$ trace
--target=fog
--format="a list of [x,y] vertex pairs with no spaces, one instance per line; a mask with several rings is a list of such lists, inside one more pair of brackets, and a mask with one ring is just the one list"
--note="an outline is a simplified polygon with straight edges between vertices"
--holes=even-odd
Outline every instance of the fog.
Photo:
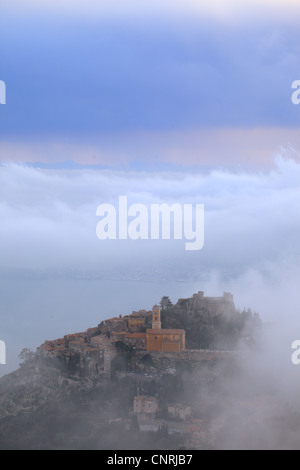
[[[277,156],[274,171],[252,173],[215,170],[208,174],[158,173],[82,170],[42,170],[14,164],[6,164],[0,168],[0,241],[1,245],[0,284],[1,339],[7,344],[7,366],[1,366],[1,375],[18,367],[18,354],[23,347],[35,348],[45,340],[88,328],[113,315],[126,314],[136,309],[149,308],[167,294],[175,303],[179,297],[187,297],[202,289],[208,295],[222,295],[223,291],[233,292],[237,308],[249,308],[259,312],[263,320],[280,326],[276,340],[276,360],[290,368],[290,343],[298,338],[299,274],[299,187],[300,165],[294,160]],[[96,236],[96,210],[99,204],[108,203],[117,204],[119,195],[127,195],[129,204],[176,203],[205,204],[205,244],[202,250],[189,252],[184,250],[185,240],[99,240]]]

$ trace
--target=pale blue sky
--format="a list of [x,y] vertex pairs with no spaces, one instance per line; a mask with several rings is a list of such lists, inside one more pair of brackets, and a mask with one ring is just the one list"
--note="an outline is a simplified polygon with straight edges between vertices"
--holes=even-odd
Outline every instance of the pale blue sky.
[[[260,140],[261,145],[252,149],[252,160],[257,167],[269,162],[281,145],[299,147],[300,108],[291,104],[291,83],[300,77],[300,34],[296,15],[299,11],[296,2],[255,2],[213,1],[210,7],[205,7],[203,2],[174,2],[173,9],[169,1],[158,3],[143,2],[143,8],[133,1],[95,2],[43,2],[43,8],[35,2],[21,2],[24,8],[14,9],[20,2],[16,0],[12,3],[4,2],[0,23],[0,78],[7,83],[7,105],[0,108],[0,141],[10,147],[0,148],[0,160],[29,161],[73,160],[81,163],[114,165],[135,160],[147,169],[149,162],[170,161],[174,164],[220,164],[218,141],[223,132],[222,148],[230,152],[229,164],[246,166],[250,156],[245,156],[242,147],[253,146],[253,141]],[[32,147],[41,142],[44,147],[44,155],[39,157]],[[81,149],[73,156],[63,157],[72,145]],[[56,143],[62,150],[49,155],[48,147]],[[228,156],[224,155],[221,165],[226,166]],[[242,145],[236,135],[243,133]],[[281,137],[274,142],[274,134]],[[93,157],[88,152],[92,145]],[[125,141],[130,134],[130,143]]]
[[[0,375],[18,366],[17,354],[23,346],[37,347],[42,341],[94,325],[110,315],[129,313],[132,309],[149,308],[165,294],[174,300],[202,289],[212,295],[222,295],[223,290],[232,291],[239,307],[255,308],[267,320],[289,320],[292,331],[298,331],[299,281],[299,199],[300,107],[291,104],[292,82],[300,78],[299,2],[291,0],[184,0],[112,0],[108,1],[80,0],[2,0],[0,20],[0,77],[7,85],[7,105],[0,105],[0,337],[8,343],[8,365],[0,370]],[[116,202],[120,195],[127,195],[131,203],[179,202],[205,205],[205,246],[198,252],[185,252],[183,241],[111,241],[106,244],[96,238],[96,209],[99,204]]]

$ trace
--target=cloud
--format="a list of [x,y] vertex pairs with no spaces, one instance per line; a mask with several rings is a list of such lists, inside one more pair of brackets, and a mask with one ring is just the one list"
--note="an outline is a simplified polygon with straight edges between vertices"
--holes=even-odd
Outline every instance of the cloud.
[[4,0],[3,7],[4,11],[8,8],[18,8],[22,10],[31,11],[61,11],[62,7],[64,13],[79,13],[87,15],[94,15],[133,16],[156,14],[172,16],[185,14],[192,15],[196,15],[216,18],[220,21],[231,21],[243,18],[246,19],[249,14],[268,14],[269,18],[272,17],[282,15],[292,18],[292,14],[299,10],[299,3],[295,0],[212,0],[209,2],[194,0],[187,0],[183,3],[182,0],[146,0],[142,2],[135,0],[113,0],[109,1],[87,0],[52,0],[44,1],[42,5],[38,0],[27,0],[26,3],[21,0]]
[[41,138],[34,141],[26,140],[15,141],[9,140],[0,142],[0,162],[11,162],[41,164],[41,165],[65,163],[65,167],[76,164],[89,166],[100,165],[114,169],[135,169],[156,171],[161,168],[165,169],[184,170],[194,169],[207,170],[214,168],[230,168],[234,170],[265,170],[274,167],[274,157],[282,152],[292,156],[297,160],[300,152],[300,134],[298,128],[263,127],[259,128],[201,128],[191,130],[111,132],[88,138],[58,139]]
[[[237,307],[257,310],[265,321],[283,322],[290,327],[285,336],[292,340],[291,330],[296,336],[299,299],[299,187],[300,165],[295,160],[279,157],[275,163],[275,167],[267,172],[231,172],[227,170],[213,170],[206,174],[192,173],[129,172],[113,170],[43,170],[10,163],[0,167],[0,234],[1,256],[0,268],[1,286],[1,339],[6,342],[8,350],[8,366],[0,371],[4,373],[18,366],[17,355],[23,347],[35,347],[45,340],[96,325],[109,316],[141,308],[149,308],[164,295],[169,295],[175,303],[179,297],[187,297],[202,289],[209,295],[221,295],[223,291],[233,292]],[[100,241],[96,236],[96,210],[99,204],[108,203],[117,204],[119,195],[127,195],[129,203],[141,203],[147,205],[154,203],[205,203],[205,244],[203,250],[192,252],[184,251],[184,240],[112,240]],[[290,346],[283,337],[281,347],[286,347],[288,355]]]
[[[1,243],[3,251],[0,265],[12,268],[44,269],[79,269],[82,273],[86,270],[108,276],[113,272],[120,277],[125,272],[132,277],[139,271],[142,278],[151,278],[156,265],[162,276],[187,279],[197,276],[200,262],[203,272],[219,271],[223,278],[232,278],[253,269],[272,277],[272,266],[293,260],[298,252],[297,243],[299,228],[295,201],[299,200],[299,165],[296,161],[277,158],[275,169],[265,173],[232,173],[220,170],[212,171],[208,174],[162,173],[138,173],[107,170],[103,171],[46,171],[10,164],[3,166],[0,170],[1,204]],[[153,203],[205,203],[206,219],[205,248],[193,254],[185,252],[183,241],[118,241],[110,240],[102,242],[96,238],[96,210],[99,204],[112,203],[117,207],[119,195],[128,195],[128,202],[144,204],[148,207]],[[178,269],[174,271],[173,266],[178,262]],[[97,267],[101,262],[101,270]]]
[[[299,108],[291,103],[292,81],[299,79],[299,30],[297,25],[288,25],[283,19],[273,24],[265,18],[245,24],[239,22],[230,26],[208,19],[188,17],[166,18],[156,21],[152,17],[143,19],[101,18],[76,19],[60,17],[59,21],[50,15],[34,16],[24,18],[7,18],[1,26],[1,40],[2,79],[7,85],[7,105],[0,107],[0,127],[5,139],[15,141],[45,139],[55,141],[85,138],[85,142],[105,133],[161,132],[179,132],[217,128],[295,128],[299,122]],[[18,37],[11,32],[18,29]]]

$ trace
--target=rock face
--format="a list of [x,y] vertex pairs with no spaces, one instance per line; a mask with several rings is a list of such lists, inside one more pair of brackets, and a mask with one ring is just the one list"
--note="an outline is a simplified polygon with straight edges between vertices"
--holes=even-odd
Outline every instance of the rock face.
[[[168,411],[169,402],[180,404],[187,390],[191,389],[196,375],[191,373],[184,377],[187,372],[185,367],[178,363],[178,370],[156,365],[148,366],[144,365],[144,373],[121,373],[116,376],[99,375],[80,377],[73,375],[66,365],[57,358],[46,358],[40,355],[32,355],[18,370],[0,379],[0,449],[115,449],[171,449],[182,448],[190,432],[190,422],[177,423],[172,413]],[[142,422],[145,417],[153,420],[153,429],[149,432],[149,423]],[[182,435],[172,432],[178,428],[182,430]],[[189,413],[188,418],[195,420]],[[173,421],[169,422],[169,413]],[[186,420],[185,416],[177,419]],[[195,397],[196,406],[199,400]]]
[[[106,320],[96,327],[74,334],[67,334],[62,338],[46,341],[34,353],[24,349],[20,356],[24,361],[18,370],[0,379],[0,449],[105,449],[132,448],[133,442],[135,448],[177,448],[189,442],[196,446],[204,444],[202,438],[195,441],[194,434],[207,435],[202,425],[196,423],[206,414],[206,401],[199,407],[199,396],[189,393],[197,387],[215,387],[215,392],[219,397],[219,387],[215,383],[214,364],[226,362],[231,365],[235,355],[234,349],[244,335],[255,337],[260,324],[257,315],[248,310],[243,312],[236,311],[232,294],[225,293],[222,297],[205,297],[202,291],[187,299],[180,299],[174,306],[170,300],[153,309],[152,317],[156,330],[151,329],[151,312],[143,311]],[[147,351],[145,344],[146,331],[167,332],[167,342],[175,342],[178,331],[186,331],[186,346],[175,350]],[[150,404],[159,403],[153,408],[156,414],[155,423],[144,422],[139,413],[134,413],[134,397],[151,396]],[[193,422],[183,423],[168,421],[168,414],[177,413],[167,410],[171,402],[180,410],[189,410],[187,414]],[[145,437],[145,431],[152,428],[152,433]],[[177,443],[178,433],[182,435]]]

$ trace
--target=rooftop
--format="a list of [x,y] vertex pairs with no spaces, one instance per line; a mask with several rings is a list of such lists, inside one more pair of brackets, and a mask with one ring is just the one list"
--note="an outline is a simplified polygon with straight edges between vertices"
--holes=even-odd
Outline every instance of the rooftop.
[[130,334],[131,333],[127,334],[126,333],[126,338],[139,339],[146,339],[146,333],[134,333]]
[[181,335],[185,334],[185,330],[181,329],[147,329],[146,332],[148,334],[163,335],[167,334],[172,335]]

